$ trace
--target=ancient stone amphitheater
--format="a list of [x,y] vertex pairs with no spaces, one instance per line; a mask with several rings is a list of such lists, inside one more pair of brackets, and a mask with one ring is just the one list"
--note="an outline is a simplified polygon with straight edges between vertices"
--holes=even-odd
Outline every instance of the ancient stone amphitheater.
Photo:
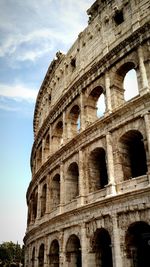
[[[34,132],[35,138],[31,155],[32,180],[27,191],[28,217],[27,230],[24,240],[25,244],[25,267],[116,267],[150,267],[150,139],[150,0],[96,0],[88,10],[89,21],[86,29],[79,34],[77,39],[65,56],[60,51],[56,55],[56,59],[52,61],[39,91],[35,107],[34,120]],[[134,74],[138,85],[138,91],[134,93],[136,85],[132,83]],[[125,80],[129,74],[133,77],[125,88]]]

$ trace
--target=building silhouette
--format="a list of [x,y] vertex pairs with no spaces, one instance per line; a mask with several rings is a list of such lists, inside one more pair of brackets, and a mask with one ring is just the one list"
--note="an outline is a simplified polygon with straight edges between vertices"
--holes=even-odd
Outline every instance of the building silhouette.
[[[87,12],[89,19],[88,26],[79,34],[77,39],[65,56],[57,51],[56,58],[51,63],[42,84],[37,97],[34,116],[34,134],[35,138],[31,155],[31,162],[32,178],[27,193],[28,217],[27,230],[24,239],[26,251],[25,258],[25,267],[146,267],[150,267],[150,142],[150,0],[96,0]],[[125,80],[130,72],[131,78],[129,87],[125,89]],[[134,75],[138,85],[138,91],[134,94],[135,85],[132,83]]]

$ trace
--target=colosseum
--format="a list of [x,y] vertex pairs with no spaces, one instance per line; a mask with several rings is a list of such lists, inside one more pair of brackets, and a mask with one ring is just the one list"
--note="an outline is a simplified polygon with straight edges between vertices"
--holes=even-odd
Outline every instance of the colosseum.
[[[150,267],[150,142],[150,0],[96,0],[87,12],[89,18],[87,27],[80,33],[69,51],[65,54],[58,52],[49,67],[38,94],[35,107],[34,118],[34,142],[31,154],[31,162],[32,178],[27,191],[28,218],[26,234],[24,238],[25,248],[25,267],[146,267]],[[130,79],[130,86],[125,87],[125,80],[130,72],[137,81],[137,92],[133,94],[135,87]]]

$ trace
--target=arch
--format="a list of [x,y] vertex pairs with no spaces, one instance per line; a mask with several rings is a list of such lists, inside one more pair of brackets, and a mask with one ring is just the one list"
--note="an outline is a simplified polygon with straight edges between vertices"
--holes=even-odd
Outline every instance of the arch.
[[47,189],[47,184],[44,184],[42,189],[41,202],[41,217],[44,216],[44,215],[46,211],[46,203]]
[[44,252],[45,248],[43,242],[40,246],[39,250],[38,259],[38,267],[44,267]]
[[31,265],[33,267],[35,267],[35,246],[32,251]]
[[102,148],[96,148],[90,153],[89,160],[89,192],[91,192],[104,188],[108,183],[107,165],[106,162],[106,154],[104,149]]
[[[126,76],[128,76],[128,72],[129,74],[132,69],[132,73],[135,71],[134,75],[133,75],[136,80],[136,84],[137,83],[136,72],[136,66],[134,62],[132,61],[128,61],[120,66],[118,70],[116,71],[115,76],[113,80],[113,85],[111,89],[112,101],[114,108],[118,106],[123,104],[126,100],[128,100],[132,98],[133,88],[130,84],[131,84],[131,80],[130,79],[130,83],[124,83],[125,79],[126,81]],[[125,84],[125,89],[124,87]],[[133,95],[134,96],[137,94]],[[129,97],[126,97],[127,96]]]
[[69,131],[69,137],[71,138],[73,137],[79,132],[80,128],[80,108],[78,104],[75,104],[71,109],[69,113],[68,120],[69,118],[69,126],[70,124]]
[[125,100],[127,101],[131,99],[139,94],[138,85],[136,72],[134,68],[132,69],[130,69],[125,75],[123,83],[124,91],[125,89],[124,96]]
[[81,251],[81,247],[79,238],[75,235],[74,234],[70,236],[67,242],[66,247],[66,260],[68,263],[68,267],[82,267]]
[[59,267],[59,244],[57,240],[55,240],[57,239],[53,240],[50,247],[49,258],[49,266],[52,267]]
[[130,225],[126,233],[125,239],[126,253],[127,257],[130,261],[131,265],[129,266],[134,267],[142,267],[140,266],[149,267],[150,265],[150,256],[149,258],[150,252],[150,224],[149,226],[146,222],[140,221],[139,221]]
[[57,174],[53,177],[52,181],[51,192],[52,205],[52,209],[56,207],[60,204],[60,176],[61,175]]
[[87,99],[87,102],[85,108],[86,112],[86,116],[88,123],[92,123],[93,122],[99,117],[103,116],[103,115],[105,111],[105,102],[104,91],[102,87],[101,86],[97,86],[91,91]]
[[111,242],[111,238],[107,230],[103,228],[99,229],[98,228],[94,234],[92,241],[92,252],[94,253],[93,262],[92,266],[95,267],[113,267],[112,255]]
[[121,159],[123,174],[124,180],[126,180],[130,178],[137,177],[143,175],[145,175],[147,173],[147,169],[146,154],[143,141],[143,137],[141,133],[139,131],[135,130],[131,130],[127,132],[120,138],[120,147]]
[[55,151],[60,148],[60,147],[63,143],[63,122],[60,120],[59,120],[53,130],[52,139],[52,143],[53,151]]
[[75,162],[74,162],[70,164],[67,171],[66,186],[66,202],[70,202],[69,201],[76,198],[79,194],[79,173],[78,164]]

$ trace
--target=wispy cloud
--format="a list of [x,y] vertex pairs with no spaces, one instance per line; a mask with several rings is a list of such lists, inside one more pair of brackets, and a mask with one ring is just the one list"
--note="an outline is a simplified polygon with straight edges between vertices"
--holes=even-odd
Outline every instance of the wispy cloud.
[[0,84],[0,96],[4,97],[8,97],[17,101],[19,101],[24,100],[30,102],[34,102],[36,98],[37,93],[36,90],[29,88],[22,84],[16,84],[12,85]]
[[[11,1],[9,0],[9,5],[6,5],[6,1],[2,0],[1,4],[0,13],[0,29],[2,37],[0,43],[0,57],[10,57],[10,60],[19,61],[21,62],[26,61],[35,61],[40,58],[47,53],[54,52],[60,44],[60,50],[63,49],[62,45],[70,44],[75,38],[79,32],[83,29],[85,21],[86,13],[83,17],[82,11],[88,8],[92,0],[77,0],[79,1],[71,0],[59,0],[54,1],[50,0],[46,0],[42,1],[38,0],[27,1],[22,3],[14,0],[15,8]],[[9,20],[12,23],[8,23]],[[10,10],[13,9],[13,12]]]

